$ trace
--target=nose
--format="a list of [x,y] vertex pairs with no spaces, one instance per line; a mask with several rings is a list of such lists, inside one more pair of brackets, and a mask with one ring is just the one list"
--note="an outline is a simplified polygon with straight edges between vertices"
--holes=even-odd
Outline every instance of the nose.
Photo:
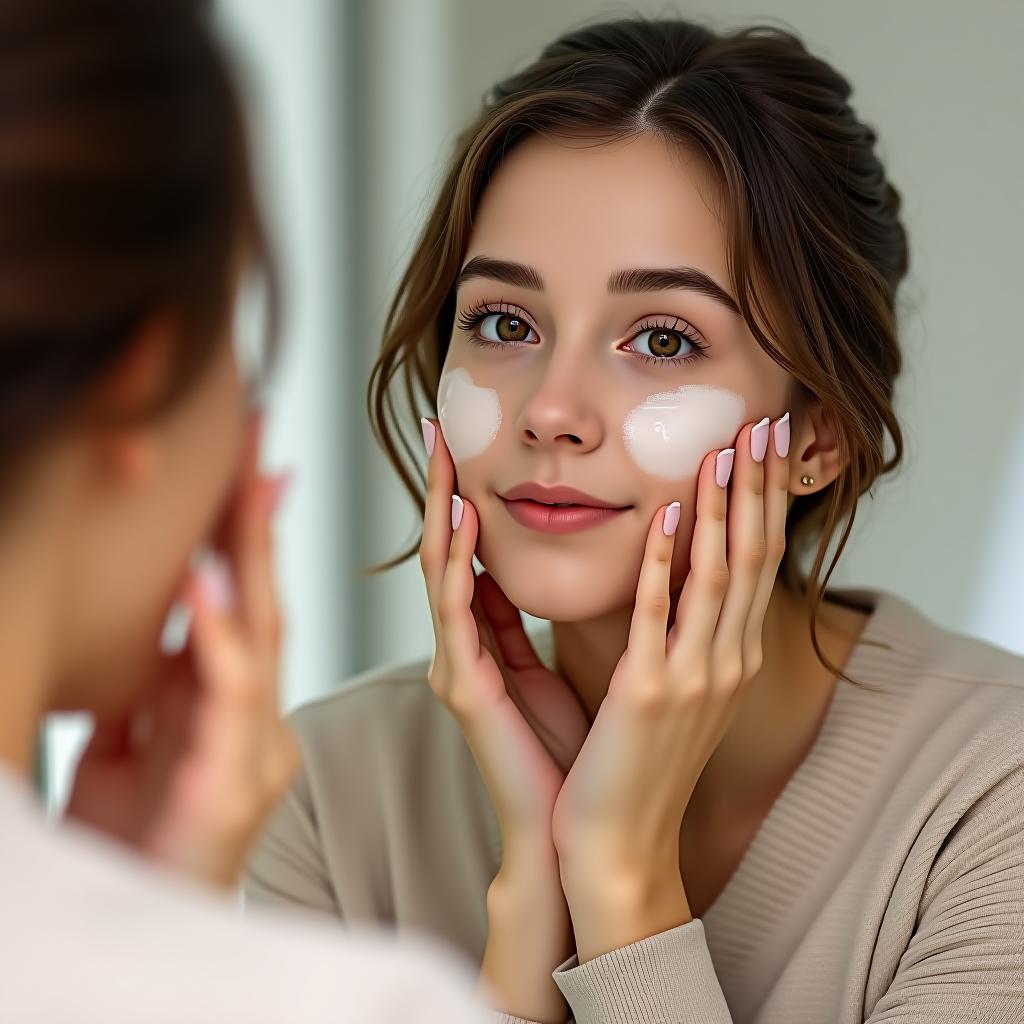
[[559,369],[552,363],[519,417],[518,434],[525,445],[537,448],[553,447],[582,454],[593,450],[601,444],[603,437],[602,421],[587,395],[585,384],[579,373],[570,367]]

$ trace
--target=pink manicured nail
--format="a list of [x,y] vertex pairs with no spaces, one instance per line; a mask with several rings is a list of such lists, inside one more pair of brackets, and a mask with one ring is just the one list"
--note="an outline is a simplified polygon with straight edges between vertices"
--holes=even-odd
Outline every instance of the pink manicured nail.
[[452,496],[451,520],[452,530],[457,530],[463,518],[464,510],[464,504],[462,499],[457,495]]
[[274,516],[278,511],[283,500],[290,490],[294,479],[294,471],[288,470],[280,473],[271,478],[270,483],[271,489],[268,501],[270,515]]
[[716,458],[716,483],[723,488],[727,486],[730,478],[734,460],[735,452],[734,448],[722,450]]
[[663,522],[663,531],[666,536],[672,536],[676,531],[679,523],[681,510],[680,502],[677,501],[670,504],[665,511]]
[[785,459],[788,455],[790,444],[790,415],[788,411],[785,415],[776,422],[775,429],[775,447],[778,456]]
[[421,425],[424,445],[429,458],[432,454],[434,449],[436,438],[436,428],[432,422],[426,418],[421,418]]
[[204,595],[214,609],[220,612],[229,612],[235,607],[235,590],[227,563],[220,555],[210,551],[199,566],[198,579]]
[[767,451],[769,433],[770,419],[765,417],[756,424],[751,433],[751,452],[753,459],[757,462],[763,462]]

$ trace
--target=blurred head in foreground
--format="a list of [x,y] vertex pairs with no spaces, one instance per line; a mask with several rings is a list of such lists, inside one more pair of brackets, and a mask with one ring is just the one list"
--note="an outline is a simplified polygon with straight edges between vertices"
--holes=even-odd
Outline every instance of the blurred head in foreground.
[[47,679],[46,707],[114,713],[130,703],[157,652],[161,627],[196,546],[216,531],[236,475],[245,427],[247,395],[231,334],[238,285],[252,271],[270,269],[252,189],[246,139],[238,99],[207,23],[205,5],[191,0],[35,0],[0,4],[0,612],[9,628],[23,619],[26,652],[39,643],[38,629],[57,641],[34,671]]

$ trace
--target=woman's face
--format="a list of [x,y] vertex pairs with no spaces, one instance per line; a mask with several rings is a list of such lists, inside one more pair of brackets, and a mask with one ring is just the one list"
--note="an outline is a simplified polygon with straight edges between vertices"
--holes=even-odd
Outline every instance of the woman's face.
[[[456,321],[438,392],[439,422],[456,464],[460,493],[476,506],[480,519],[479,558],[513,602],[532,615],[563,622],[593,618],[632,604],[648,528],[658,508],[678,499],[682,505],[673,580],[679,586],[688,570],[698,467],[707,451],[731,446],[744,423],[782,415],[788,408],[791,378],[757,344],[735,307],[717,186],[705,164],[650,135],[629,141],[600,145],[532,138],[513,151],[488,185],[478,210],[457,290]],[[577,506],[551,510],[551,502]]]

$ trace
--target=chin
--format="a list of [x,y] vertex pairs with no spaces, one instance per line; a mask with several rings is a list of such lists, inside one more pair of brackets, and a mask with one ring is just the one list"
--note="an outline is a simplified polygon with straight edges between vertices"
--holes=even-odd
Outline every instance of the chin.
[[554,622],[574,622],[595,619],[624,607],[633,607],[640,566],[624,565],[622,559],[583,558],[578,552],[522,545],[500,548],[495,552],[488,552],[484,544],[480,553],[482,563],[512,603],[527,614]]

